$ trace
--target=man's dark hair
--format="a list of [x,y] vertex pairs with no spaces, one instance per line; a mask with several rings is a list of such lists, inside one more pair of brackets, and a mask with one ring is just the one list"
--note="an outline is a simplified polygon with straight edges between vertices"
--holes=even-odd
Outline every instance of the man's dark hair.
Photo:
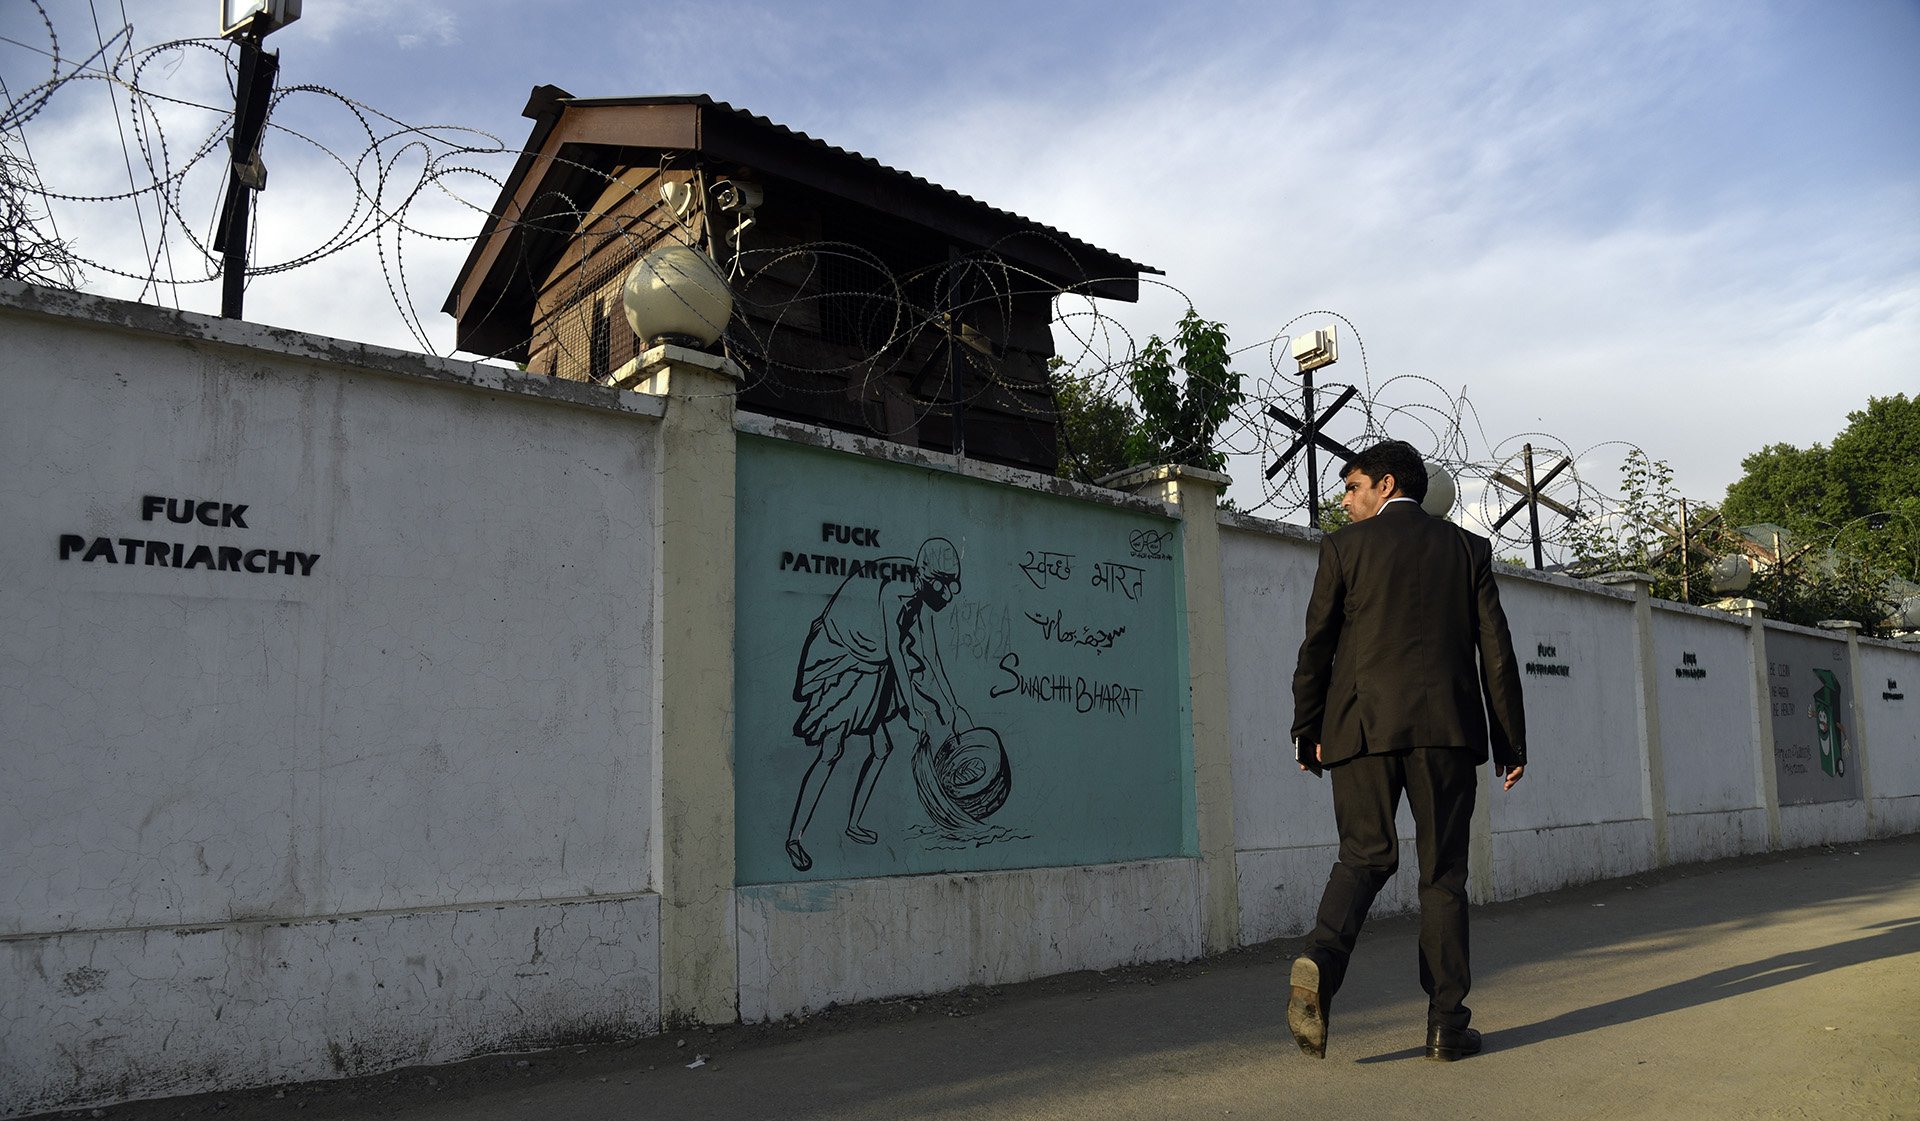
[[1418,502],[1424,501],[1428,487],[1428,474],[1422,457],[1411,445],[1402,441],[1392,440],[1375,444],[1360,451],[1341,470],[1342,479],[1358,470],[1376,486],[1387,474],[1395,478],[1400,493]]

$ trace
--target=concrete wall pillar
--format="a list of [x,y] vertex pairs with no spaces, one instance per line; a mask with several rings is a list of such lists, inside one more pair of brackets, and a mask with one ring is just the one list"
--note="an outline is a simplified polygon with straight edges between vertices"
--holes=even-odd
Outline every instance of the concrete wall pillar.
[[1154,466],[1125,472],[1102,482],[1178,507],[1183,527],[1184,604],[1190,686],[1196,828],[1204,894],[1203,938],[1206,951],[1213,954],[1237,945],[1240,926],[1233,810],[1232,744],[1229,726],[1225,613],[1217,498],[1231,480],[1221,473],[1185,466]]
[[1776,768],[1771,686],[1766,646],[1765,613],[1768,605],[1763,601],[1736,598],[1717,601],[1709,607],[1747,618],[1749,627],[1750,651],[1754,693],[1752,740],[1757,746],[1756,768],[1756,790],[1766,810],[1769,848],[1778,849],[1782,842],[1781,818]]
[[1643,769],[1642,793],[1644,809],[1652,822],[1653,866],[1661,867],[1669,864],[1668,816],[1663,745],[1656,678],[1652,609],[1653,576],[1632,570],[1600,574],[1596,582],[1629,590],[1634,594],[1635,658],[1640,685],[1637,706],[1640,722]]
[[661,1006],[663,1023],[730,1023],[738,1017],[738,967],[734,895],[735,805],[733,768],[735,581],[735,393],[743,374],[729,359],[675,346],[654,346],[637,359],[630,387],[666,398],[657,478],[658,564],[654,603],[657,727],[653,882],[660,895]]

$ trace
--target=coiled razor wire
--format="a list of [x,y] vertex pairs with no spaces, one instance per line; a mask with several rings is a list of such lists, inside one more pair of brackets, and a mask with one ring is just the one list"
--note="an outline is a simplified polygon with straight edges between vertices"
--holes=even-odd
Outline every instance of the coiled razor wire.
[[[1037,382],[1007,376],[1008,339],[970,325],[1013,322],[1019,306],[1050,300],[1054,357],[1044,375],[1055,391],[1072,388],[1084,399],[1134,403],[1128,375],[1141,364],[1144,345],[1090,296],[1106,278],[1090,276],[1067,286],[1014,264],[1021,242],[1040,241],[1072,262],[1072,247],[1037,230],[927,269],[899,274],[869,248],[842,242],[759,244],[749,216],[714,205],[715,184],[687,153],[666,153],[652,176],[616,176],[594,166],[555,160],[589,186],[576,195],[548,192],[514,221],[529,232],[565,235],[583,263],[607,251],[623,268],[607,275],[575,270],[575,290],[557,301],[584,316],[590,290],[618,284],[624,266],[667,237],[707,249],[722,266],[737,299],[721,344],[750,374],[746,388],[771,387],[788,396],[853,396],[895,405],[868,415],[879,435],[900,437],[927,419],[984,403],[1054,421],[1056,393],[1036,393]],[[44,54],[49,76],[22,92],[6,87],[0,141],[26,152],[26,127],[70,87],[99,84],[125,97],[130,181],[125,191],[79,191],[44,183],[28,158],[11,158],[5,188],[14,202],[45,210],[134,206],[157,220],[138,262],[115,259],[25,225],[23,231],[68,266],[141,282],[141,297],[221,278],[211,232],[226,179],[232,111],[165,92],[193,62],[218,65],[230,89],[238,69],[233,47],[220,39],[181,39],[136,49],[131,24],[99,37],[99,48],[77,59],[66,55],[43,3],[31,0],[47,32]],[[1305,416],[1303,385],[1287,355],[1291,329],[1303,320],[1340,322],[1357,352],[1359,378],[1343,382],[1329,366],[1315,387],[1323,402],[1351,386],[1357,394],[1330,426],[1349,448],[1388,438],[1407,440],[1455,477],[1460,497],[1456,510],[1489,529],[1520,496],[1496,480],[1522,478],[1521,448],[1531,444],[1537,462],[1574,461],[1539,492],[1584,518],[1611,518],[1619,502],[1587,482],[1580,471],[1597,448],[1572,455],[1562,441],[1537,432],[1490,441],[1469,398],[1423,376],[1403,373],[1376,380],[1359,329],[1337,311],[1315,310],[1295,315],[1270,336],[1230,352],[1244,394],[1213,442],[1228,458],[1242,511],[1282,520],[1305,520],[1308,488],[1302,463],[1266,474],[1295,434],[1275,421],[1273,410]],[[296,249],[249,265],[249,277],[296,271],[347,251],[371,249],[396,312],[421,350],[434,351],[406,260],[412,242],[471,242],[475,231],[440,228],[423,203],[452,201],[455,214],[500,228],[513,224],[491,208],[521,152],[479,129],[455,125],[412,125],[325,85],[297,84],[275,90],[269,120],[270,135],[316,150],[338,172],[345,216],[310,231]],[[544,340],[574,368],[587,370],[609,327],[586,321]],[[811,365],[795,359],[807,349],[781,345],[786,332],[816,329],[830,317],[856,345],[814,350]],[[671,171],[684,176],[690,191],[680,210],[637,197]],[[1531,546],[1527,518],[1511,518],[1493,534],[1500,552],[1517,555]],[[650,205],[609,224],[609,192],[618,186]],[[1541,522],[1543,544],[1564,547],[1570,520],[1552,515]],[[1337,494],[1339,463],[1321,462],[1318,493]],[[1086,456],[1067,446],[1066,473],[1087,478]],[[360,148],[346,155],[326,139],[344,131]],[[899,377],[914,361],[936,369],[933,377]],[[535,280],[536,262],[522,257],[513,264]],[[1166,289],[1192,305],[1172,284],[1138,278]],[[531,338],[503,353],[525,353]],[[195,137],[180,144],[168,129]]]

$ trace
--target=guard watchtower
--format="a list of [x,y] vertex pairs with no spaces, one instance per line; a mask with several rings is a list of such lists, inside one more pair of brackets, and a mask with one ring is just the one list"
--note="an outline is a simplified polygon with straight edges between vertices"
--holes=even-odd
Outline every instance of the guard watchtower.
[[739,408],[1049,473],[1056,463],[1055,409],[1048,377],[1053,299],[1062,292],[1134,302],[1141,274],[1159,272],[1045,226],[702,95],[581,99],[541,85],[524,109],[534,127],[446,301],[462,350],[523,361],[529,370],[576,380],[616,383],[641,347],[622,319],[624,277],[640,257],[667,242],[704,249],[727,276],[736,301],[723,345],[746,373]]

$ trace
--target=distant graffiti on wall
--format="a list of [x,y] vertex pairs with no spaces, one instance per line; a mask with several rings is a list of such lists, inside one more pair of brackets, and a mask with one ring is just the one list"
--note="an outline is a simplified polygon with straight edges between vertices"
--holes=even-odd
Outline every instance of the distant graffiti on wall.
[[1781,804],[1843,800],[1860,797],[1860,784],[1854,768],[1852,707],[1844,643],[1769,629],[1767,636],[1767,682],[1774,734],[1776,784]]

